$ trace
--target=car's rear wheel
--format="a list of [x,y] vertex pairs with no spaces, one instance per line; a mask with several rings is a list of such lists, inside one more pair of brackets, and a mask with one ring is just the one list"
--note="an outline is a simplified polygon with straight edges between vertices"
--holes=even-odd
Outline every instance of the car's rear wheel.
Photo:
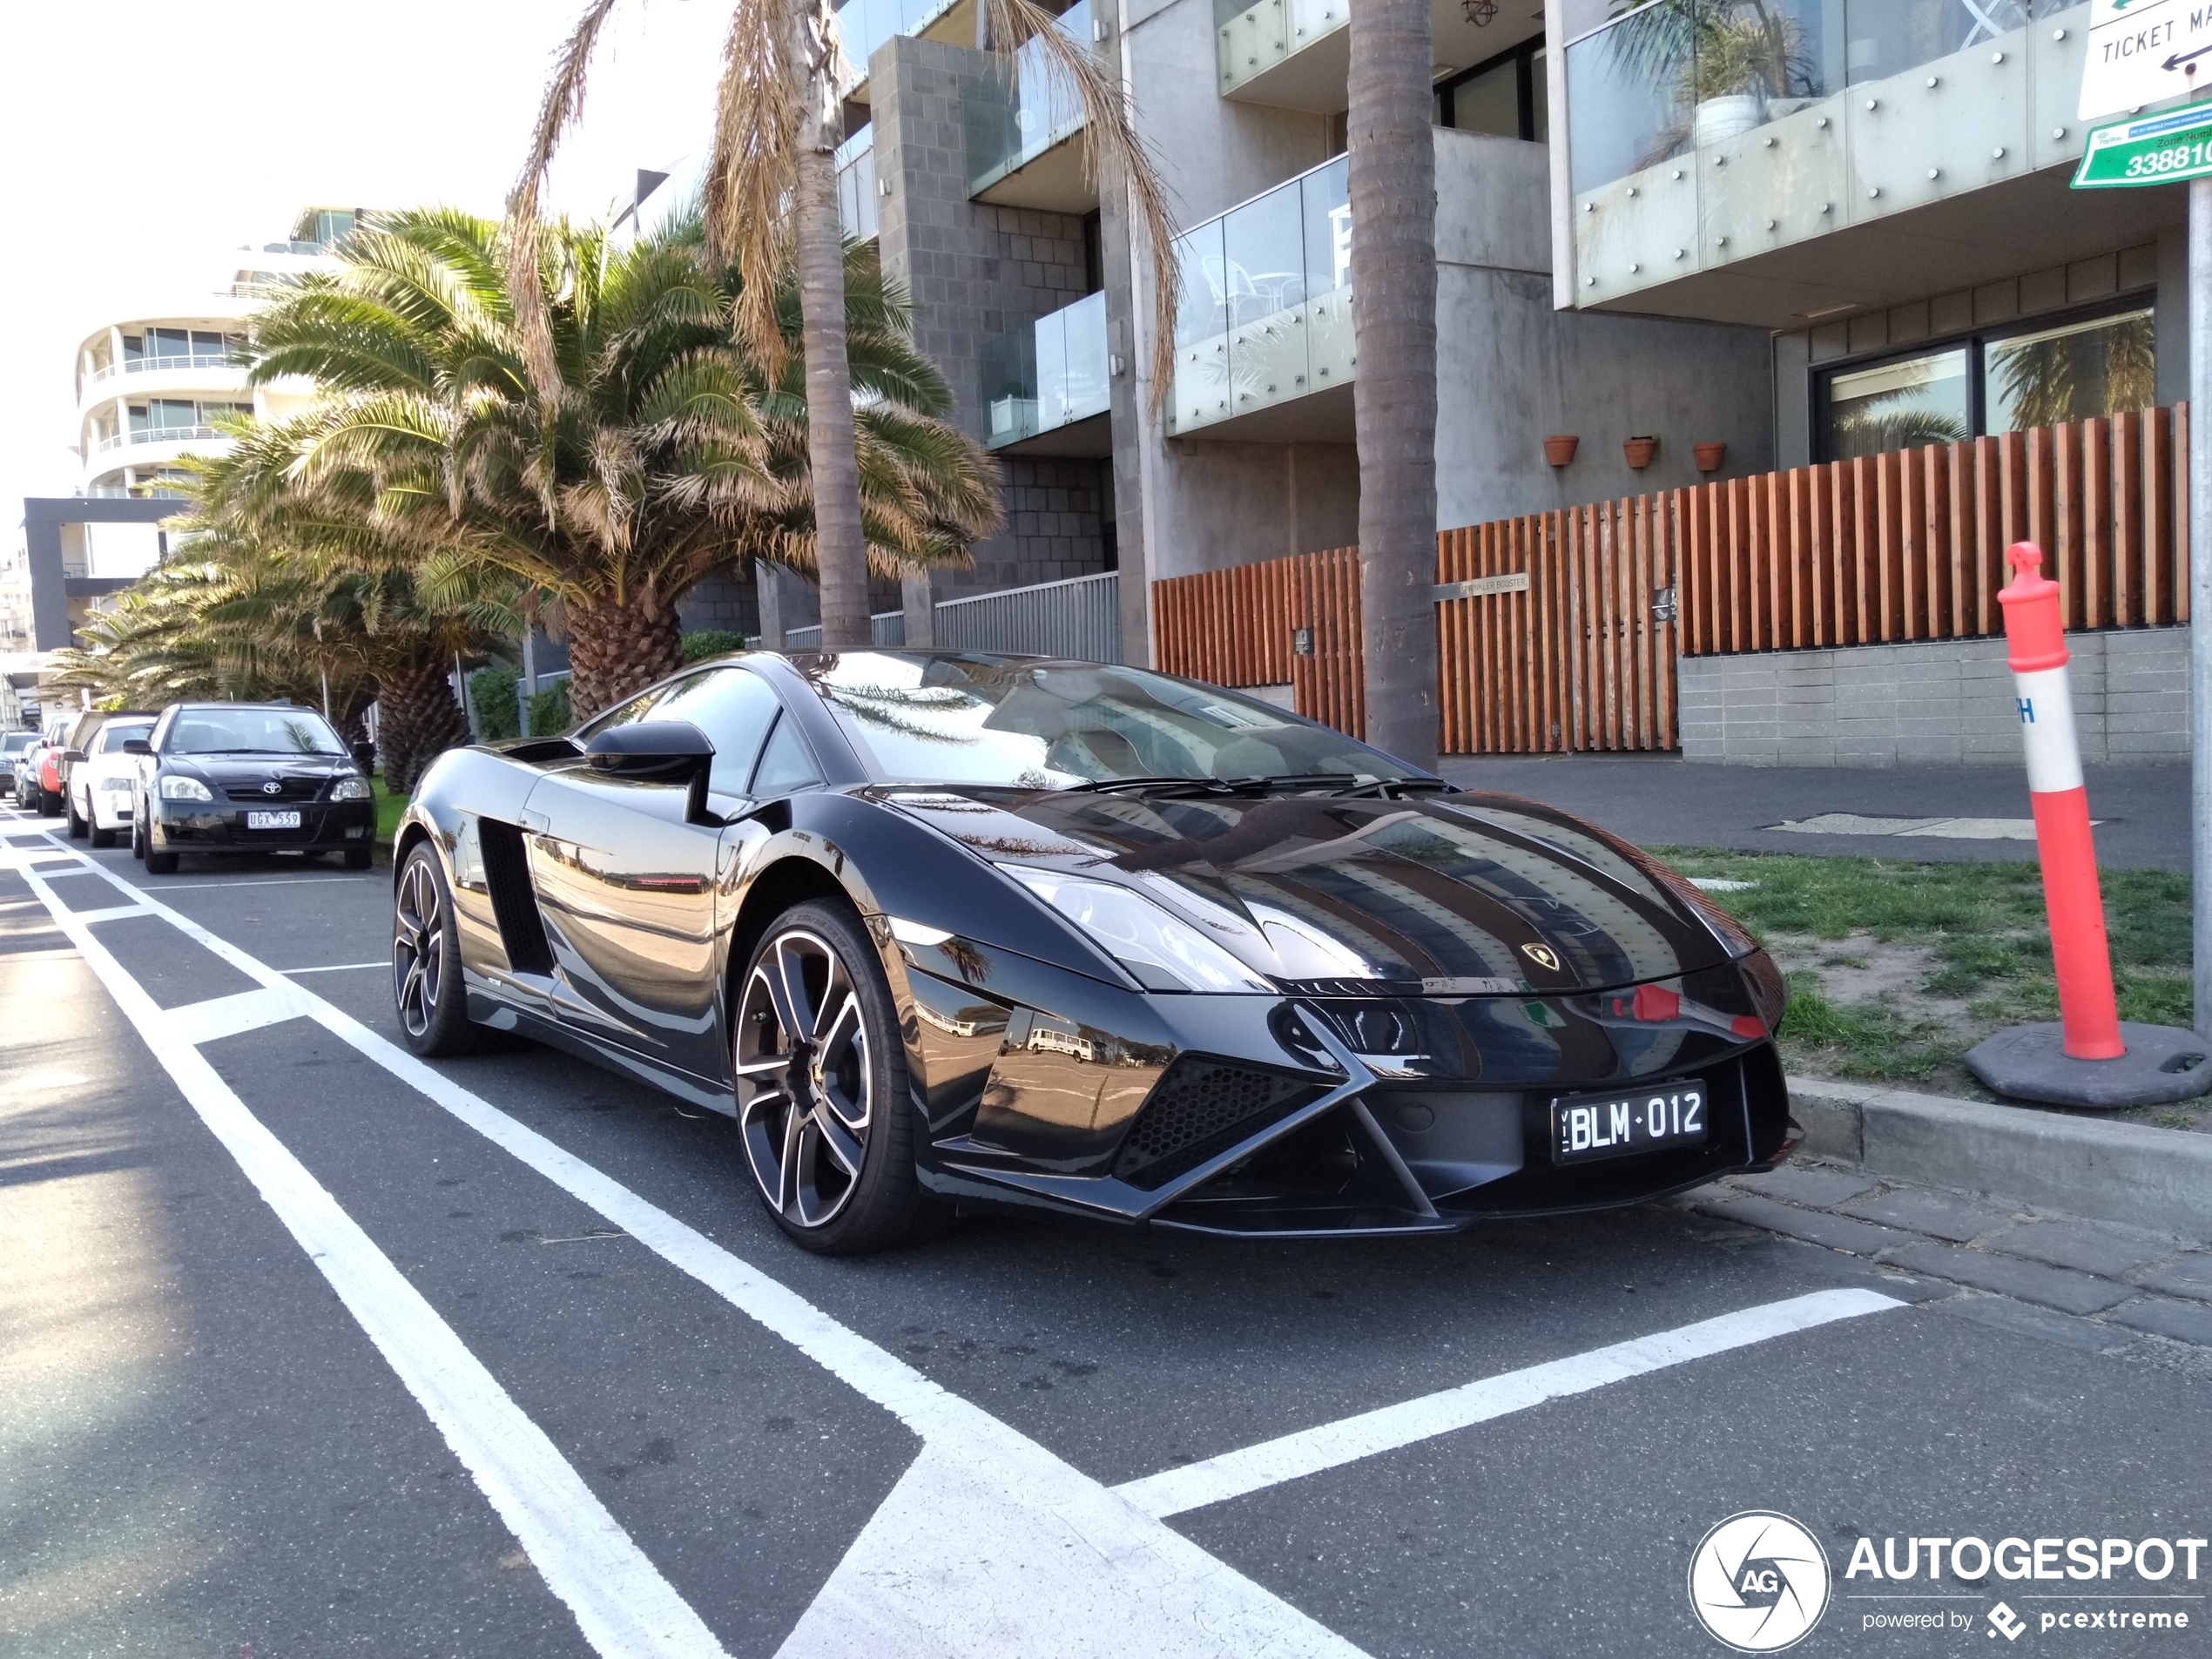
[[450,894],[435,851],[425,842],[410,851],[395,888],[392,981],[402,1041],[416,1055],[436,1057],[470,1052],[482,1046],[484,1032],[468,1019],[457,927]]
[[810,900],[777,916],[763,934],[740,982],[733,1040],[735,1088],[744,1152],[764,1200],[785,1233],[811,1251],[849,1255],[884,1248],[930,1228],[942,1212],[917,1182],[907,1076],[890,993],[873,948],[856,916],[841,906]]

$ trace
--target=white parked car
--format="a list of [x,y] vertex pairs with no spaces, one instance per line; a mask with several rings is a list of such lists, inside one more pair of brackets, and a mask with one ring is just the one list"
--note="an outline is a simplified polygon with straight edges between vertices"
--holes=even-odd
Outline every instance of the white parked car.
[[114,846],[119,832],[126,840],[132,833],[134,796],[143,761],[142,756],[125,752],[128,741],[148,738],[155,721],[152,716],[119,716],[101,725],[83,759],[71,766],[67,781],[72,824],[87,825],[93,846],[102,848]]

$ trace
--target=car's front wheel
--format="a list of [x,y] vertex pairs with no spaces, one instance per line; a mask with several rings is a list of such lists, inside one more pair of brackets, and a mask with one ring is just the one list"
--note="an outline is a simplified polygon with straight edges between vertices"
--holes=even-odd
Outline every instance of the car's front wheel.
[[393,981],[396,1011],[403,1042],[412,1052],[426,1058],[471,1052],[482,1045],[483,1030],[468,1019],[457,927],[450,894],[435,853],[427,842],[419,844],[409,853],[395,888],[393,955]]
[[84,840],[91,830],[88,819],[78,813],[74,798],[65,791],[64,795],[68,835],[71,840]]
[[739,986],[732,1055],[738,1111],[745,1154],[765,1203],[786,1234],[810,1251],[848,1255],[887,1247],[927,1229],[942,1213],[918,1183],[904,1054],[888,986],[860,920],[844,907],[812,900],[783,913],[770,924],[753,953]]

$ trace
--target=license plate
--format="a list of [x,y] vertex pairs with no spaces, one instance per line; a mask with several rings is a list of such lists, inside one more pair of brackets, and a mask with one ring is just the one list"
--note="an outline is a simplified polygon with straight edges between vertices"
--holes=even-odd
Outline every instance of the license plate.
[[1588,1162],[1672,1147],[1701,1144],[1708,1139],[1708,1096],[1702,1080],[1670,1082],[1648,1090],[1556,1098],[1552,1104],[1552,1154],[1554,1163]]
[[283,811],[249,811],[246,814],[246,827],[250,830],[299,829],[303,818],[300,810]]

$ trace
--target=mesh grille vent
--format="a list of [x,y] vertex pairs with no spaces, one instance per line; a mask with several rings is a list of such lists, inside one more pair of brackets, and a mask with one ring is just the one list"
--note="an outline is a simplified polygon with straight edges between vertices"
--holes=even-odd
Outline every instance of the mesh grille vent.
[[1184,1058],[1160,1081],[1134,1121],[1115,1163],[1115,1174],[1139,1188],[1154,1189],[1291,1112],[1314,1096],[1313,1086],[1277,1074],[1217,1062]]

